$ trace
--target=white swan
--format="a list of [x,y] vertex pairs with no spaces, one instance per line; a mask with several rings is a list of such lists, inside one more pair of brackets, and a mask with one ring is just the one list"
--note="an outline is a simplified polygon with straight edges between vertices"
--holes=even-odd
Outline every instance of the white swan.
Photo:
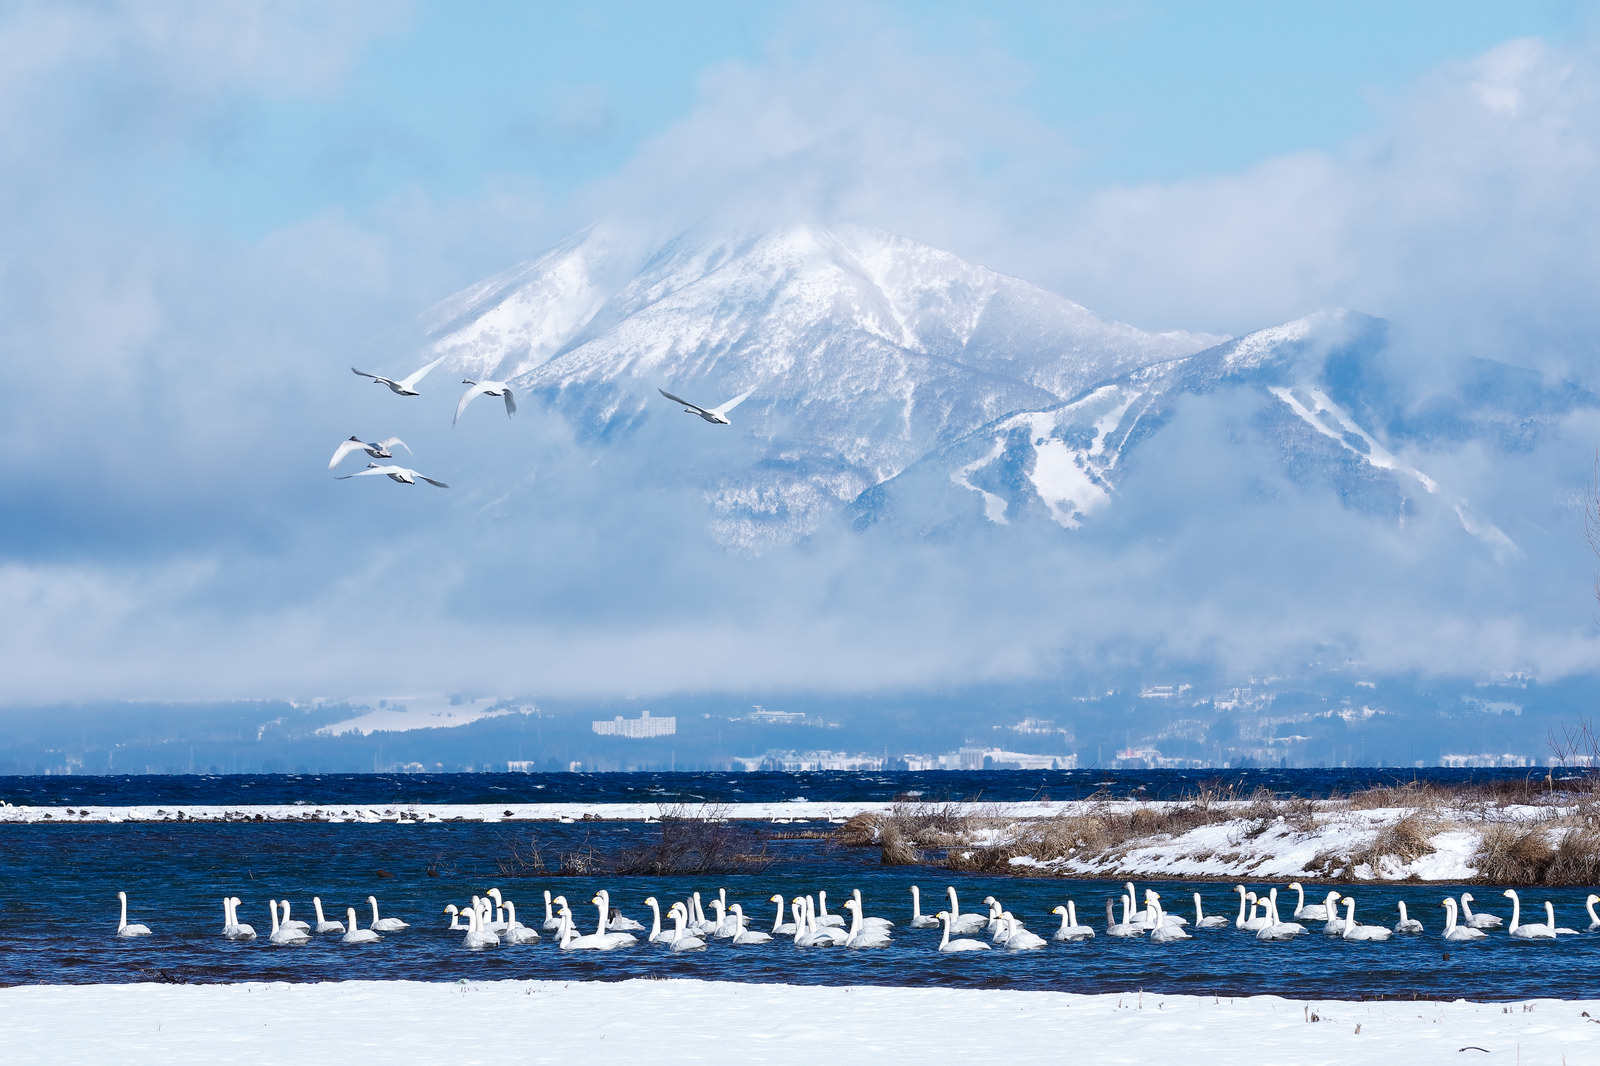
[[802,931],[796,934],[794,942],[797,947],[830,947],[841,943],[845,937],[844,930],[836,927],[818,927],[810,896],[797,898],[799,909],[798,923]]
[[860,888],[852,889],[852,896],[862,909],[862,916],[861,921],[864,928],[877,928],[889,932],[893,930],[895,923],[885,918],[864,915],[864,903]]
[[1046,947],[1048,943],[1044,938],[1022,928],[1012,913],[1005,910],[1000,917],[1007,930],[1007,934],[1003,939],[1003,946],[1009,951],[1037,950]]
[[1507,889],[1501,894],[1513,900],[1513,913],[1508,930],[1509,936],[1520,939],[1556,939],[1552,921],[1551,925],[1532,924],[1524,925],[1520,923],[1520,898],[1514,889]]
[[1355,901],[1350,896],[1344,896],[1340,902],[1346,909],[1343,931],[1340,936],[1346,940],[1369,941],[1386,941],[1391,937],[1392,931],[1386,927],[1357,925],[1354,919],[1354,911]]
[[223,934],[226,939],[238,941],[252,940],[257,936],[251,926],[238,924],[235,908],[236,900],[232,897],[226,897],[222,900],[224,908],[224,923]]
[[1441,904],[1447,911],[1446,925],[1442,935],[1444,940],[1453,941],[1465,941],[1485,938],[1486,934],[1481,930],[1457,924],[1457,904],[1455,899],[1446,897]]
[[1333,916],[1329,911],[1326,903],[1306,905],[1303,885],[1299,882],[1292,882],[1286,887],[1297,892],[1298,896],[1297,905],[1293,912],[1292,917],[1297,920],[1317,920],[1324,921]]
[[819,890],[817,894],[816,920],[819,927],[836,927],[843,928],[845,924],[844,918],[840,915],[828,913],[826,907],[827,896],[825,890]]
[[691,896],[688,915],[689,929],[697,935],[702,936],[716,932],[717,924],[706,919],[699,891],[694,891]]
[[535,943],[542,939],[539,932],[519,922],[516,917],[516,911],[514,901],[506,900],[505,905],[508,918],[506,930],[503,934],[503,939],[510,944],[517,945]]
[[685,927],[687,908],[681,903],[674,903],[669,913],[675,924],[675,932],[669,944],[669,948],[672,952],[703,951],[706,947],[704,940],[689,933]]
[[1195,916],[1194,926],[1198,929],[1214,929],[1225,928],[1232,923],[1223,915],[1212,915],[1208,916],[1203,914],[1201,896],[1199,892],[1194,892]]
[[1344,928],[1344,919],[1338,915],[1338,901],[1340,894],[1336,891],[1329,891],[1325,901],[1325,908],[1330,916],[1324,925],[1322,931],[1324,935],[1333,936],[1341,936]]
[[[1106,904],[1107,935],[1115,937],[1135,937],[1140,936],[1146,931],[1142,926],[1130,921],[1116,922],[1114,910],[1114,900],[1110,897],[1106,897]],[[1124,896],[1125,909],[1126,910],[1126,897]]]
[[508,926],[508,920],[505,915],[503,895],[497,887],[490,887],[486,892],[486,897],[493,900],[493,910],[485,924],[490,931],[500,934],[504,932]]
[[754,390],[749,390],[714,408],[706,409],[665,391],[658,387],[658,391],[669,400],[683,405],[686,413],[697,415],[709,423],[727,425],[731,424],[726,414],[750,396]]
[[370,378],[377,383],[385,385],[395,394],[403,396],[412,396],[419,395],[415,387],[421,379],[438,366],[447,357],[442,355],[399,381],[351,368],[354,374]]
[[852,919],[847,940],[844,945],[848,949],[867,949],[888,947],[891,943],[890,934],[882,928],[865,926],[862,917],[862,904],[857,898],[851,898],[845,902],[844,907],[852,912]]
[[396,918],[379,919],[378,904],[375,896],[369,895],[366,900],[371,906],[373,918],[368,927],[379,932],[391,932],[403,930],[410,927],[408,923]]
[[449,489],[447,484],[421,474],[416,470],[395,465],[381,465],[377,463],[369,463],[367,468],[350,475],[336,477],[337,481],[362,476],[383,475],[398,483],[414,485],[419,479],[442,489]]
[[[548,889],[543,892],[546,916],[542,928],[547,932],[556,932],[560,929],[561,921],[554,916],[552,909],[552,894]],[[565,899],[561,901],[565,906]]]
[[1397,933],[1416,934],[1424,932],[1424,928],[1421,922],[1408,916],[1405,901],[1396,901],[1400,917],[1394,928]]
[[276,900],[269,900],[272,918],[272,928],[269,938],[271,944],[289,946],[303,946],[311,939],[309,932],[305,931],[284,928],[280,925]]
[[[375,943],[381,940],[381,936],[369,929],[363,929],[359,928],[354,907],[348,907],[347,912],[348,930],[341,938],[341,942],[347,944],[366,944]],[[328,923],[339,926],[341,932],[346,926],[342,923]]]
[[1147,910],[1153,910],[1154,914],[1150,937],[1152,943],[1165,943],[1192,938],[1191,934],[1180,926],[1168,920],[1159,902],[1159,894],[1147,889]]
[[325,919],[320,897],[313,897],[314,908],[317,916],[317,924],[314,931],[319,934],[344,933],[346,929],[344,923]]
[[1462,924],[1475,929],[1500,929],[1505,922],[1501,917],[1485,913],[1473,914],[1470,904],[1475,901],[1475,897],[1469,891],[1461,895],[1461,906]]
[[454,904],[449,904],[444,908],[444,913],[449,915],[451,920],[450,924],[447,928],[450,930],[464,930],[470,927],[468,924],[464,924],[461,919],[465,916],[465,912],[461,910]]
[[1052,909],[1052,913],[1061,915],[1062,921],[1060,926],[1053,935],[1053,939],[1063,941],[1080,941],[1094,938],[1095,934],[1091,927],[1079,925],[1077,921],[1073,902],[1069,901],[1065,906],[1058,906]]
[[463,383],[471,386],[462,397],[458,404],[452,423],[454,426],[470,402],[479,396],[503,397],[508,419],[515,415],[516,409],[512,388],[504,382],[486,380],[475,382],[469,379],[463,379]]
[[920,909],[920,890],[918,885],[911,885],[910,890],[913,902],[913,913],[910,923],[910,928],[917,929],[936,928],[942,924],[936,917],[923,914]]
[[1600,895],[1590,894],[1586,900],[1586,909],[1591,919],[1588,929],[1591,932],[1600,931],[1600,915],[1596,914],[1594,905],[1600,901]]
[[841,922],[837,925],[820,925],[817,910],[817,901],[808,895],[805,899],[809,926],[811,930],[817,937],[827,940],[836,945],[842,945],[848,938],[848,930],[843,924],[842,919],[836,915],[828,916]]
[[738,926],[731,912],[726,910],[724,901],[720,897],[711,901],[711,905],[714,909],[716,914],[712,936],[718,939],[730,939],[738,933]]
[[118,895],[120,906],[119,924],[115,935],[124,938],[128,938],[151,935],[151,930],[143,924],[129,924],[127,920],[127,895],[125,891],[119,891]]
[[285,899],[280,901],[282,908],[282,918],[281,925],[285,930],[300,931],[309,933],[312,931],[310,925],[304,921],[291,919],[291,902]]
[[604,937],[608,942],[607,950],[630,946],[638,943],[638,938],[627,932],[614,932],[606,930],[610,912],[610,899],[608,890],[601,889],[592,901],[599,909],[599,922],[597,928],[597,935]]
[[776,914],[773,928],[771,932],[773,936],[792,936],[795,931],[795,922],[784,922],[784,897],[780,894],[775,894],[768,900],[776,905]]
[[951,940],[950,936],[951,916],[949,912],[941,911],[937,916],[941,922],[942,930],[942,938],[937,950],[942,953],[953,953],[986,951],[990,950],[990,946],[982,941],[971,939],[961,939]]
[[1277,890],[1275,887],[1270,890],[1267,903],[1268,924],[1259,930],[1256,935],[1258,940],[1267,941],[1280,941],[1289,940],[1307,932],[1304,926],[1295,922],[1285,922],[1280,917],[1277,904]]
[[365,442],[355,435],[338,446],[328,466],[329,471],[334,469],[346,456],[355,451],[363,451],[374,459],[393,458],[392,447],[399,446],[406,449],[408,453],[414,454],[406,443],[398,437],[391,437],[379,442]]
[[952,932],[958,935],[976,933],[983,930],[987,926],[988,916],[975,913],[962,914],[959,910],[956,891],[953,885],[946,887],[950,902],[950,907],[947,913],[951,916],[951,922]]
[[463,939],[463,946],[470,950],[481,950],[500,946],[501,941],[498,935],[486,927],[487,902],[474,897],[475,902],[469,913],[469,928]]
[[[1234,889],[1240,896],[1240,909],[1235,924],[1238,929],[1251,932],[1257,932],[1269,924],[1268,918],[1254,916],[1254,905],[1258,898],[1254,893],[1249,893],[1244,885],[1236,885]],[[1246,911],[1247,901],[1251,906],[1251,914],[1247,918]]]
[[647,939],[648,943],[669,943],[678,935],[670,930],[663,930],[661,923],[661,915],[657,898],[649,895],[644,901],[651,911],[653,916],[651,928]]
[[1547,900],[1544,905],[1546,910],[1547,923],[1557,936],[1566,935],[1579,935],[1577,930],[1563,927],[1558,927],[1555,922],[1553,907],[1553,903]]
[[773,935],[760,931],[752,931],[745,928],[746,919],[740,904],[734,903],[731,908],[736,927],[736,931],[730,939],[730,944],[736,946],[750,946],[768,943],[773,939]]
[[626,917],[617,909],[613,907],[610,912],[609,920],[607,926],[608,930],[614,932],[642,932],[646,929],[639,921]]

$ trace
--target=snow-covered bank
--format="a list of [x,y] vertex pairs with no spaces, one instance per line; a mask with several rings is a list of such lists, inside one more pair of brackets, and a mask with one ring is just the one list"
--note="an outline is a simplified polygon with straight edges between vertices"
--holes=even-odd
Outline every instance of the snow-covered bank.
[[492,982],[478,983],[356,982],[313,984],[31,986],[0,989],[0,1043],[8,1063],[363,1063],[408,1064],[765,1062],[918,1063],[1017,1061],[1104,1063],[1204,1062],[1384,1064],[1391,1062],[1576,1063],[1600,1059],[1600,1001],[1537,1000],[1523,1003],[1294,1001],[1271,996],[1230,999],[1138,993],[1091,995],[958,989],[761,985],[670,980],[618,982]]

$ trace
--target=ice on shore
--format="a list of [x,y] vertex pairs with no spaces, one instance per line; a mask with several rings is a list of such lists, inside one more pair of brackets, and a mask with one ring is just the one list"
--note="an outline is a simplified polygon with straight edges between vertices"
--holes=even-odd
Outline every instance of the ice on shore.
[[1130,992],[1098,995],[965,989],[760,985],[681,980],[618,982],[366,982],[298,984],[24,986],[0,989],[0,1047],[8,1064],[117,1062],[121,1064],[308,1063],[452,1064],[605,1063],[886,1063],[1074,1062],[1081,1063],[1241,1062],[1388,1066],[1392,1061],[1502,1063],[1600,1061],[1600,1002],[1545,1000],[1511,1003],[1297,1000],[1268,996],[1237,998]]

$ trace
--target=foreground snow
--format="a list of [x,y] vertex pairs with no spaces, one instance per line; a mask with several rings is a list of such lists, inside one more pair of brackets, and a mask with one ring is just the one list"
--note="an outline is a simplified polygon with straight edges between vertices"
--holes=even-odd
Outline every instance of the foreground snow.
[[0,1042],[7,1063],[386,1063],[665,1063],[686,1062],[973,1063],[993,1060],[1098,1063],[1210,1062],[1383,1064],[1392,1062],[1575,1063],[1600,1059],[1600,1001],[1542,1000],[1510,1004],[1402,1002],[1292,1001],[1273,996],[1228,999],[1133,992],[1097,995],[985,990],[759,985],[670,980],[609,983],[509,982],[468,983],[362,982],[315,984],[28,986],[0,990]]

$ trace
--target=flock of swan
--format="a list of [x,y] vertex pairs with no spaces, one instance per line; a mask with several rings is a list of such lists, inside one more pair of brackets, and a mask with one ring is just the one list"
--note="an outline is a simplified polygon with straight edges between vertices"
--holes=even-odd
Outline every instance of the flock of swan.
[[[788,937],[795,947],[887,948],[892,942],[895,922],[866,914],[860,889],[853,890],[839,913],[829,913],[826,891],[787,899],[777,893],[765,901],[776,907],[770,932],[752,928],[742,904],[728,901],[726,888],[709,901],[715,917],[708,917],[699,891],[669,905],[665,913],[654,895],[643,900],[653,916],[648,928],[612,907],[610,893],[602,888],[588,902],[597,909],[593,933],[580,933],[567,897],[544,891],[544,918],[539,930],[519,922],[515,903],[495,887],[462,906],[447,905],[448,929],[464,932],[462,947],[474,950],[537,943],[547,934],[561,950],[609,951],[646,944],[663,946],[673,952],[702,951],[719,939],[734,947],[765,945]],[[1297,881],[1286,886],[1298,895],[1288,919],[1280,913],[1276,886],[1262,895],[1236,884],[1240,907],[1235,918],[1205,913],[1200,892],[1193,892],[1194,920],[1166,910],[1160,893],[1146,887],[1141,899],[1130,881],[1119,898],[1106,898],[1104,935],[1119,938],[1148,936],[1155,944],[1192,939],[1193,932],[1233,928],[1265,941],[1287,941],[1312,931],[1305,923],[1321,923],[1321,934],[1350,941],[1387,941],[1393,936],[1423,934],[1423,923],[1409,915],[1404,900],[1397,903],[1399,918],[1393,927],[1357,923],[1353,897],[1330,890],[1322,903],[1307,903],[1303,886]],[[985,912],[961,912],[956,887],[947,885],[949,909],[923,914],[919,886],[912,885],[909,929],[942,931],[937,950],[943,953],[1038,950],[1051,943],[1093,940],[1097,929],[1078,922],[1075,900],[1052,908],[1061,921],[1049,939],[1036,933],[992,895],[984,898]],[[342,944],[371,944],[411,926],[398,918],[381,918],[376,897],[366,897],[373,915],[367,928],[360,928],[354,906],[346,909],[346,922],[326,919],[320,897],[313,897],[316,925],[292,918],[289,900],[269,900],[272,945],[304,946],[316,935],[341,934]],[[1580,931],[1556,926],[1553,903],[1544,901],[1545,923],[1522,923],[1519,893],[1509,888],[1502,893],[1513,902],[1509,926],[1500,916],[1472,912],[1473,894],[1442,900],[1446,920],[1440,935],[1447,941],[1477,940],[1502,927],[1511,939],[1548,940]],[[237,920],[241,898],[223,898],[223,937],[231,941],[256,940],[256,929]],[[127,892],[119,892],[120,914],[117,937],[150,936],[148,926],[128,923]],[[1600,932],[1599,895],[1587,896],[1588,932]]]
[[[463,379],[462,383],[470,386],[458,401],[452,423],[454,427],[472,400],[480,396],[502,398],[508,418],[514,417],[517,409],[513,389],[509,383],[501,381]],[[355,452],[363,452],[374,460],[395,458],[392,449],[397,446],[405,448],[408,454],[415,454],[399,437],[391,437],[381,441],[369,442],[353,435],[338,445],[329,463],[329,470],[336,469],[345,458]],[[448,485],[408,467],[371,461],[362,470],[335,478],[341,480],[364,476],[384,476],[397,483],[414,484],[419,480],[442,489],[449,489]],[[401,379],[393,379],[352,367],[352,372],[386,387],[396,395],[406,397],[419,396],[418,384],[447,357],[442,355]],[[754,390],[747,391],[716,407],[705,408],[667,392],[663,389],[657,390],[669,400],[683,405],[685,413],[695,415],[712,424],[730,425],[729,412],[749,397]]]

